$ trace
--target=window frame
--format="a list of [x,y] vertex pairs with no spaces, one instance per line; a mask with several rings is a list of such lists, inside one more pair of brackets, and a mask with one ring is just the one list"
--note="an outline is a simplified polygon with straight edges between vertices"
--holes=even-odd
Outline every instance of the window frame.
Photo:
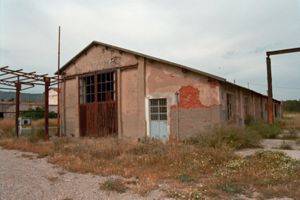
[[[167,106],[168,108],[167,98],[153,98],[149,99],[149,117],[150,121],[167,121],[168,119],[168,111]],[[152,111],[155,110],[157,111]],[[155,102],[156,100],[156,104]]]
[[[103,103],[112,101],[116,101],[116,96],[117,98],[116,91],[117,87],[116,85],[117,83],[116,78],[117,80],[116,70],[100,70],[102,71],[92,72],[94,73],[89,73],[79,76],[79,103],[82,104],[87,104],[96,102],[99,103]],[[98,79],[102,76],[107,77],[102,80],[102,78]],[[109,88],[109,90],[106,89]]]

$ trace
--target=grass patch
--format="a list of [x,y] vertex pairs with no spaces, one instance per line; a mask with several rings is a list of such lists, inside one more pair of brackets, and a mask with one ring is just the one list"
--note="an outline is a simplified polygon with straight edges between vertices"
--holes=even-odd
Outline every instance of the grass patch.
[[115,192],[120,193],[125,193],[127,189],[127,188],[123,182],[119,179],[110,179],[104,182],[105,183],[100,184],[100,189],[102,190]]
[[250,124],[245,128],[252,131],[253,131],[260,135],[262,138],[269,139],[273,139],[277,138],[277,137],[281,132],[282,131],[280,122],[279,121],[275,121],[272,125],[270,125],[264,122],[257,121]]
[[40,128],[36,129],[38,128],[33,128],[33,129],[32,133],[28,136],[28,138],[31,143],[35,143],[41,140],[44,140],[45,138],[44,130]]
[[283,141],[279,148],[279,149],[288,150],[293,150],[292,146],[284,141]]
[[290,113],[292,112],[284,112],[283,114],[282,123],[281,123],[283,128],[288,129],[293,129],[300,130],[300,113],[298,112]]
[[225,182],[227,183],[223,183],[217,186],[217,188],[227,193],[235,193],[239,194],[243,193],[243,190],[241,186],[235,183],[229,182]]
[[15,121],[10,119],[0,119],[0,139],[3,138],[10,138],[15,137],[15,128],[14,130],[15,125]]
[[225,145],[235,149],[252,148],[260,147],[260,143],[261,137],[256,131],[248,128],[234,127],[221,127],[223,128],[218,128],[214,130],[211,132],[204,133],[196,137],[191,138],[184,141],[185,142],[183,143],[196,145],[202,147],[208,147],[219,148]]
[[53,151],[53,143],[50,141],[42,141],[35,143],[31,143],[28,139],[24,138],[20,138],[16,139],[1,139],[0,142],[0,146],[7,149],[15,149],[27,152],[31,152],[36,153],[40,155],[44,155],[46,154],[48,155],[52,153]]
[[189,182],[193,181],[192,177],[188,175],[184,174],[180,175],[176,178],[181,182]]
[[171,191],[167,191],[169,199],[170,198],[178,199],[195,200],[200,200],[205,199],[200,191],[187,191],[173,190],[169,190]]

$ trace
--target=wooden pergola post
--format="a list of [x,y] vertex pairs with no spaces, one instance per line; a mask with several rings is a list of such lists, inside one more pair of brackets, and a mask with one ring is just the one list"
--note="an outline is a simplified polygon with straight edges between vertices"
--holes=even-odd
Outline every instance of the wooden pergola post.
[[20,95],[21,85],[19,81],[15,82],[16,91],[15,102],[15,126],[16,136],[19,137],[19,124],[20,108]]
[[44,105],[45,107],[44,116],[45,124],[44,122],[45,130],[45,139],[48,140],[49,138],[49,115],[48,117],[49,113],[49,93],[50,79],[48,77],[44,77],[45,87],[45,92],[44,90],[45,95],[44,96]]

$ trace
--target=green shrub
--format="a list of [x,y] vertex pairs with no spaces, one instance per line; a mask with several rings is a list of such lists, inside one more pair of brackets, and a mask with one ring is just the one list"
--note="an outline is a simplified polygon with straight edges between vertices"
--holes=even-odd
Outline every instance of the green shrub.
[[236,193],[238,194],[243,193],[243,190],[241,186],[235,183],[229,182],[225,182],[225,183],[218,185],[217,188],[222,190],[223,191],[227,193]]
[[191,176],[184,174],[177,176],[177,179],[181,182],[191,182],[193,180]]
[[288,150],[293,150],[292,146],[289,144],[288,144],[284,141],[283,141],[279,148],[281,149]]
[[141,143],[128,150],[127,151],[128,154],[137,155],[141,155],[150,154],[157,155],[166,153],[167,149],[167,146],[161,142],[159,141],[153,140],[155,141],[149,141],[145,143]]
[[32,133],[30,134],[28,138],[31,143],[35,143],[39,141],[40,140],[44,139],[45,138],[44,129],[34,129],[36,128],[32,129]]
[[118,193],[122,193],[126,192],[127,188],[124,184],[120,179],[110,179],[106,181],[100,185],[100,189],[108,191],[113,191]]
[[210,132],[205,133],[195,137],[185,140],[184,143],[197,145],[203,147],[209,147],[218,148],[223,146],[227,146],[231,147],[235,149],[249,148],[260,147],[260,140],[261,138],[259,134],[255,131],[247,128],[235,127],[221,127],[223,128],[218,128]]
[[[44,118],[44,111],[45,111],[44,107],[37,107],[35,108],[31,108],[26,111],[22,112],[22,117],[34,119],[40,119]],[[48,117],[51,118],[57,118],[57,113],[52,111],[51,111],[48,113]]]
[[268,123],[260,122],[255,122],[246,127],[248,128],[246,129],[252,130],[258,133],[261,137],[269,139],[273,139],[277,137],[281,132],[280,122],[279,121],[275,121],[272,125],[266,124]]

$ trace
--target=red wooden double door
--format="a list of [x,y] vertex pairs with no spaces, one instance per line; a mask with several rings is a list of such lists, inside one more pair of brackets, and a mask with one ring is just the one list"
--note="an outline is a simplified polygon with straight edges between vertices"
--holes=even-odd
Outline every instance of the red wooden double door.
[[117,84],[116,71],[101,71],[85,75],[80,77],[79,82],[80,106],[79,105],[80,115],[80,131],[82,136],[98,136],[102,137],[107,136],[113,136],[117,135],[117,94],[116,89]]

